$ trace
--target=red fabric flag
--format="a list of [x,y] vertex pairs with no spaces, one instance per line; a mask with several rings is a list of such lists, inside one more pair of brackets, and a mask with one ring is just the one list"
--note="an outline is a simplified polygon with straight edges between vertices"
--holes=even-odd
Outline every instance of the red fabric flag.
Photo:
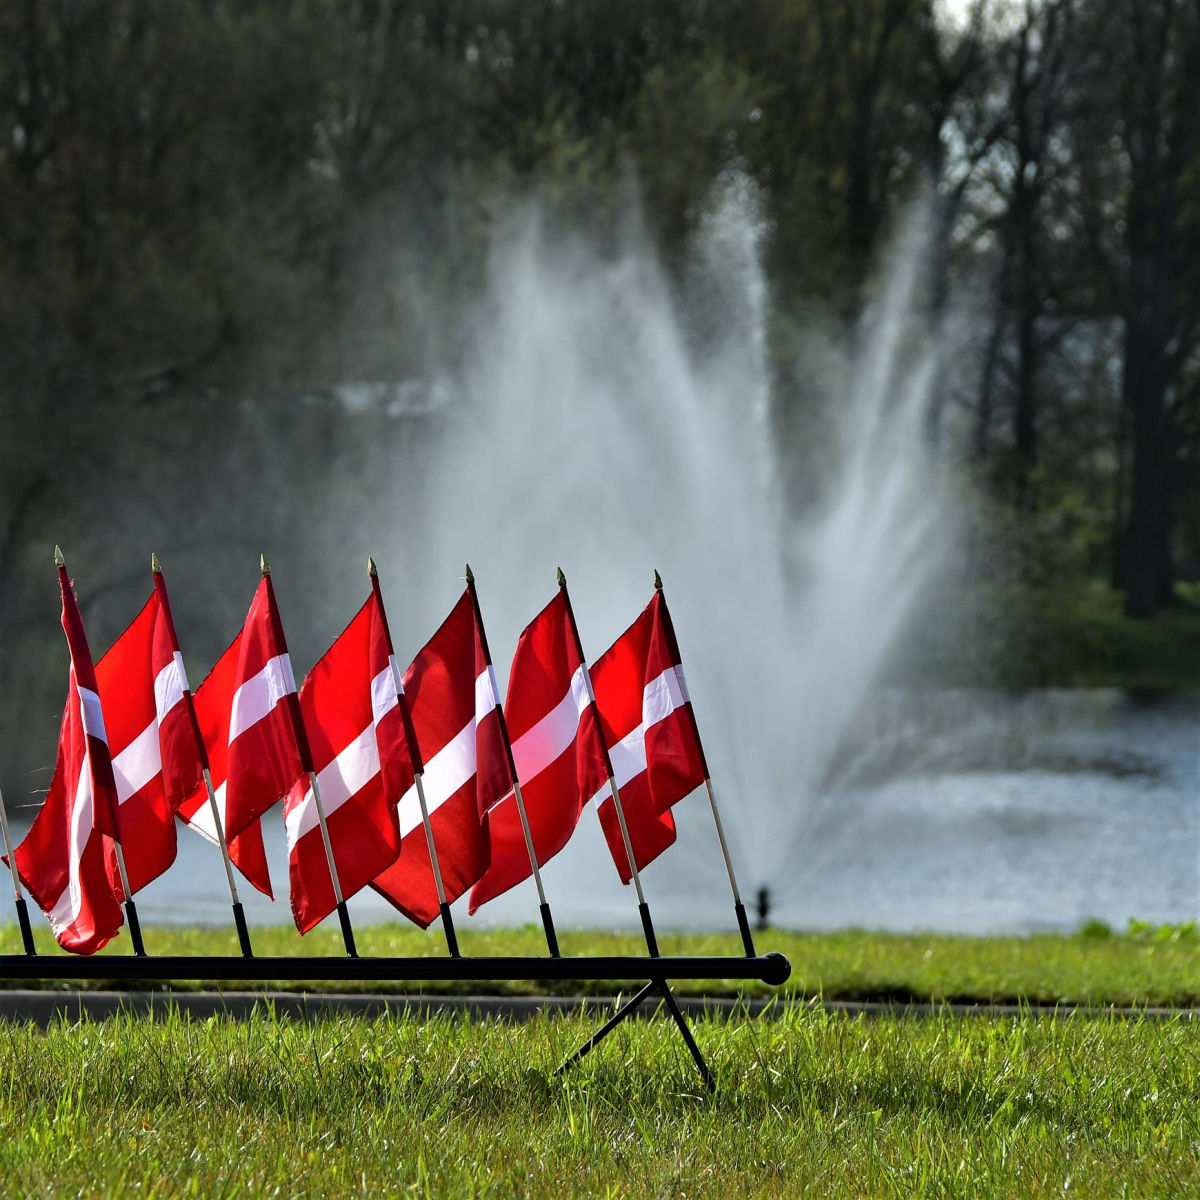
[[[514,656],[504,712],[538,862],[542,866],[564,847],[574,831],[586,802],[608,780],[595,706],[590,701],[584,664],[573,630],[565,594],[562,590],[522,634]],[[489,814],[492,864],[472,892],[470,912],[531,876],[532,869],[515,799],[511,794]]]
[[[333,854],[344,899],[350,898],[396,861],[402,846],[395,804],[412,783],[412,771],[397,694],[397,681],[380,604],[374,594],[308,675],[300,691],[300,705],[310,744]],[[337,908],[312,790],[307,777],[294,784],[283,805],[288,844],[292,910],[297,928],[304,934]]]
[[[273,897],[258,818],[288,792],[306,768],[296,734],[300,722],[295,684],[269,575],[263,576],[241,633],[226,651],[195,694],[195,712],[208,751],[210,771],[231,860],[256,888]],[[180,814],[196,830],[215,841],[217,835],[203,785],[181,805]]]
[[[707,771],[669,614],[661,591],[656,591],[654,598],[634,623],[591,668],[594,694],[638,869],[643,868],[675,841],[675,827],[669,808],[705,782]],[[623,883],[630,883],[631,874],[614,802],[606,787],[595,796],[604,833]]]
[[58,567],[62,600],[62,622],[71,656],[67,701],[61,726],[56,766],[47,798],[24,841],[14,852],[20,877],[49,920],[61,947],[80,954],[94,954],[116,935],[124,919],[105,872],[103,833],[118,834],[118,800],[95,673],[80,614],[64,567]]
[[[403,683],[423,765],[424,790],[448,903],[454,901],[482,877],[489,864],[488,812],[513,785],[500,731],[495,675],[487,661],[468,590],[406,672]],[[438,915],[439,905],[415,786],[408,789],[400,801],[398,813],[403,847],[400,859],[377,878],[372,885],[416,924],[426,928]]]
[[[169,868],[176,858],[175,812],[186,795],[201,783],[201,761],[186,704],[187,682],[160,576],[156,575],[155,591],[134,621],[96,665],[96,677],[104,710],[120,811],[122,843],[131,890],[135,893]],[[116,898],[124,900],[113,842],[106,838],[105,850],[108,876]]]

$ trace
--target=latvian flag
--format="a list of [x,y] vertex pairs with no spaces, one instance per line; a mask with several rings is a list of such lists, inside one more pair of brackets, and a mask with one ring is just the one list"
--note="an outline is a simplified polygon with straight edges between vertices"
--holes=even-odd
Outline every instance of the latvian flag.
[[[674,632],[662,592],[657,590],[651,602],[630,628],[590,667],[594,694],[638,869],[643,868],[676,840],[675,827],[669,808],[705,782],[707,769],[692,710]],[[604,834],[623,882],[629,883],[631,874],[614,803],[606,787],[595,794]]]
[[14,852],[20,878],[49,919],[60,946],[80,954],[94,954],[119,932],[123,914],[110,886],[104,863],[103,833],[119,839],[117,795],[94,668],[82,621],[65,567],[58,566],[62,601],[62,624],[67,637],[71,660],[67,702],[61,725],[56,766],[47,798],[24,841]]
[[[264,574],[241,632],[197,691],[193,703],[209,757],[210,772],[231,859],[254,886],[273,899],[259,817],[287,793],[305,770],[295,732],[298,713],[289,712],[289,705],[296,705],[296,688],[269,576]],[[217,834],[203,785],[182,804],[179,814],[195,829],[215,842]]]
[[[560,851],[574,832],[586,801],[608,781],[595,707],[590,703],[584,663],[574,636],[565,592],[561,591],[521,635],[511,669],[504,713],[539,867]],[[531,876],[532,869],[515,799],[512,794],[490,813],[491,865],[471,894],[470,912]]]
[[[406,672],[403,683],[424,769],[423,785],[448,903],[454,901],[481,878],[490,863],[487,812],[513,787],[500,728],[496,683],[477,628],[472,598],[468,590]],[[415,785],[402,796],[398,812],[403,849],[399,860],[375,880],[372,886],[417,924],[426,927],[439,915],[439,905]]]
[[[374,593],[342,634],[308,674],[300,691],[300,704],[311,750],[343,898],[348,899],[394,863],[402,848],[395,801],[411,786],[413,777],[386,627],[380,603]],[[337,908],[312,790],[306,777],[294,785],[285,800],[284,811],[289,857],[292,909],[297,928],[304,934]]]
[[[133,622],[96,665],[96,676],[103,705],[120,810],[122,843],[131,890],[135,893],[169,868],[176,858],[175,813],[186,796],[201,783],[201,757],[185,700],[188,686],[161,575],[155,573],[155,591]],[[124,899],[113,843],[105,841],[108,877],[117,899]]]

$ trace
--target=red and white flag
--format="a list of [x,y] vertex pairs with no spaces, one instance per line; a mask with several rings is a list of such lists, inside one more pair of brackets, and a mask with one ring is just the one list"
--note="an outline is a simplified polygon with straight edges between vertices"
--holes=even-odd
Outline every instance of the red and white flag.
[[[565,593],[562,589],[521,635],[513,661],[504,711],[534,847],[540,867],[564,847],[574,831],[587,800],[608,780],[597,715],[588,692],[587,669],[578,647]],[[531,876],[532,869],[515,799],[511,794],[489,814],[492,865],[472,891],[470,912]]]
[[[513,787],[500,727],[495,675],[487,661],[469,589],[406,672],[403,683],[423,765],[423,786],[448,903],[455,900],[480,879],[489,865],[488,811]],[[426,927],[439,915],[439,904],[415,786],[408,789],[400,801],[398,813],[403,848],[399,861],[380,875],[371,885],[418,925]]]
[[[269,575],[263,576],[242,630],[195,694],[195,711],[206,746],[215,796],[232,861],[255,887],[273,898],[259,821],[260,816],[285,795],[307,769],[297,737],[300,722],[296,688]],[[215,842],[217,838],[205,787],[201,786],[181,805],[180,814],[194,828]]]
[[[130,626],[96,664],[96,678],[104,712],[118,800],[123,849],[131,891],[135,893],[169,868],[176,858],[175,813],[186,795],[201,783],[201,757],[185,700],[188,686],[160,573],[155,575],[155,591]],[[118,900],[124,898],[113,842],[106,840],[106,859],[109,881]]]
[[71,657],[67,702],[61,725],[56,766],[47,798],[25,839],[14,852],[20,878],[49,919],[60,946],[80,954],[94,954],[117,934],[124,918],[105,871],[103,834],[119,838],[118,799],[94,668],[82,621],[65,567],[59,566],[63,624]]
[[[395,804],[412,783],[413,775],[397,693],[398,682],[380,603],[374,593],[342,634],[308,674],[300,691],[300,703],[343,897],[349,899],[397,860],[402,845]],[[293,916],[302,934],[336,910],[336,903],[312,788],[305,777],[293,785],[284,802]]]
[[[590,667],[594,694],[638,869],[643,868],[676,840],[675,827],[669,808],[705,782],[707,769],[692,710],[674,632],[662,592],[657,590],[648,607],[611,648]],[[602,827],[622,881],[629,884],[631,874],[614,802],[606,786],[595,794]]]

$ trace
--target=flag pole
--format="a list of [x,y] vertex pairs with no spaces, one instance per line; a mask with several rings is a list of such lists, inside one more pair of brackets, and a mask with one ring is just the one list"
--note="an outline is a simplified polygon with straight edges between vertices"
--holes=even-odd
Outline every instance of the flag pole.
[[439,911],[450,957],[461,957],[450,907],[447,900],[423,785],[423,763],[401,678],[396,662],[376,567],[372,557],[368,557],[368,573],[381,616],[389,654],[389,662],[398,705],[401,713],[407,747],[414,772],[414,781],[439,903]]
[[[138,957],[145,957],[146,953],[137,912],[129,883],[121,841],[119,837],[112,838],[124,900],[124,906],[129,926],[134,955]],[[60,578],[66,579],[65,560],[60,547],[56,544],[54,557],[55,565],[60,573]],[[116,806],[115,816],[119,834],[119,801]],[[67,586],[71,586],[68,579]]]
[[[733,865],[707,764],[696,727],[696,737],[704,765],[705,785],[734,900],[735,914],[747,957],[755,957],[756,953],[750,926],[737,882]],[[674,641],[674,630],[666,606],[662,579],[656,568],[654,574],[654,586],[656,591],[661,594],[672,641]],[[690,697],[684,696],[690,703]]]
[[[650,956],[658,958],[659,952],[656,936],[648,906],[645,899],[618,787],[616,783],[607,746],[601,732],[600,739],[608,785],[612,796],[638,901],[638,908],[645,935]],[[577,652],[584,665],[584,678],[590,703],[595,706],[595,697],[575,618],[568,591],[565,576],[560,566],[557,571],[558,586],[564,597],[571,629]]]
[[[354,936],[336,865],[318,782],[297,693],[292,690],[284,699],[289,714],[303,769],[307,774],[314,800],[346,953],[349,958],[358,958]],[[260,557],[260,569],[270,591],[272,602],[271,608],[278,617],[274,602],[270,568],[263,553]],[[276,631],[281,647],[287,647],[280,624]]]
[[27,906],[22,890],[18,873],[15,863],[14,849],[12,845],[2,790],[0,790],[0,828],[2,832],[5,850],[10,869],[15,900],[14,901],[21,933],[24,950],[27,956],[36,954]]
[[[536,853],[502,705],[497,701],[496,710],[514,789],[514,794],[539,900],[539,907],[550,956],[556,958],[561,956],[550,908],[546,899]],[[484,627],[475,585],[475,579],[468,562],[465,578],[472,601],[476,623],[488,667],[492,670],[492,661]]]
[[[184,701],[201,767],[209,805],[224,866],[241,953],[246,958],[254,957],[243,907],[240,901],[223,825],[212,782],[207,751],[195,711],[194,701],[181,656],[178,665],[182,681]],[[157,554],[152,552],[152,572],[157,593],[170,636],[172,647],[178,649],[179,644],[169,603],[165,582]]]

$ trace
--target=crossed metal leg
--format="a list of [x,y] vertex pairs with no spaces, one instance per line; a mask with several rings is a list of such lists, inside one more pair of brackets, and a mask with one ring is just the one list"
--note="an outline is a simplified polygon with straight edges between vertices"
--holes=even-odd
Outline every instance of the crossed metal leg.
[[555,1077],[560,1075],[577,1062],[623,1021],[632,1016],[643,1002],[654,991],[660,992],[667,1008],[679,1029],[708,1090],[715,1091],[715,1081],[697,1045],[685,1018],[668,984],[663,980],[654,980],[648,983],[627,1002],[594,1034],[554,1072]]

